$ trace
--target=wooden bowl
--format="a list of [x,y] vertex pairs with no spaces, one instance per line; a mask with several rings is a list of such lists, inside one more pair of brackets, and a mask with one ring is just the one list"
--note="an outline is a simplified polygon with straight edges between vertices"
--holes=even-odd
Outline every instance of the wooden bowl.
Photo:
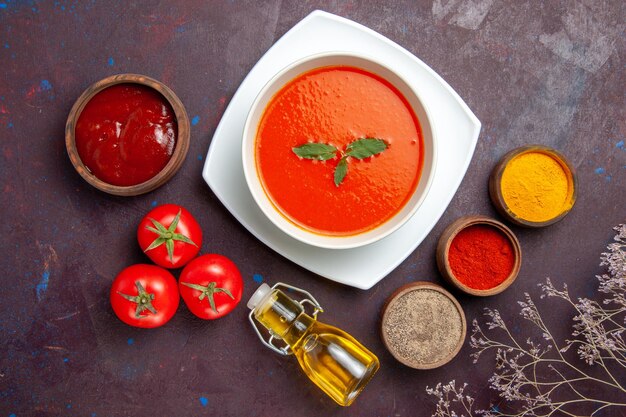
[[[466,319],[462,308],[454,296],[440,286],[430,282],[418,281],[402,286],[388,298],[383,309],[381,324],[381,337],[388,351],[400,362],[412,368],[425,370],[439,367],[449,362],[458,354],[465,340],[467,329]],[[424,346],[429,342],[432,348],[442,350],[446,344],[440,340],[446,333],[439,333],[445,328],[436,321],[441,318],[438,314],[433,314],[433,321],[415,311],[402,311],[401,298],[410,293],[424,290],[433,290],[451,302],[452,306],[438,303],[440,308],[432,313],[451,312],[455,315],[458,314],[458,340],[453,334],[449,340],[450,346],[445,355],[433,361],[424,361],[415,356],[411,357],[407,352],[403,352],[394,342],[405,343],[409,346]],[[408,334],[404,335],[399,330],[395,335],[392,330],[393,326],[398,326],[397,320],[399,312],[406,313],[406,321],[400,325],[407,326]],[[420,318],[424,319],[424,323],[419,323]],[[456,321],[456,317],[451,319]]]
[[[436,259],[438,268],[445,280],[456,288],[465,293],[476,296],[491,296],[499,293],[505,290],[514,282],[518,275],[521,266],[522,256],[520,243],[514,233],[505,225],[495,220],[485,216],[474,215],[462,217],[450,224],[443,232],[438,242],[436,253]],[[470,226],[479,224],[482,224],[491,226],[497,229],[505,235],[512,245],[514,252],[514,264],[510,274],[503,282],[493,288],[482,290],[469,287],[458,280],[455,276],[449,264],[448,255],[451,244],[453,240],[460,231]]]
[[[578,180],[574,168],[564,155],[552,148],[541,145],[529,145],[517,148],[505,154],[494,168],[489,179],[489,192],[492,203],[499,213],[505,218],[512,223],[523,227],[534,228],[539,228],[551,225],[563,219],[569,212],[576,202]],[[518,216],[509,208],[504,199],[501,189],[501,183],[503,172],[510,161],[517,156],[528,152],[538,152],[543,153],[551,157],[559,163],[568,176],[571,188],[569,206],[557,216],[546,221],[537,222],[524,219]]]
[[[146,76],[134,74],[121,74],[108,77],[97,82],[86,89],[77,100],[70,111],[66,124],[65,135],[66,148],[71,161],[77,172],[90,184],[100,190],[110,194],[122,196],[133,196],[143,194],[153,190],[167,182],[180,168],[189,149],[190,135],[190,125],[188,116],[181,101],[174,92],[161,82]],[[75,125],[86,104],[100,91],[117,84],[130,84],[138,84],[152,88],[162,95],[172,107],[177,121],[177,134],[176,145],[173,153],[165,167],[153,177],[142,183],[130,186],[120,186],[107,183],[98,178],[84,165],[77,151],[75,140]]]

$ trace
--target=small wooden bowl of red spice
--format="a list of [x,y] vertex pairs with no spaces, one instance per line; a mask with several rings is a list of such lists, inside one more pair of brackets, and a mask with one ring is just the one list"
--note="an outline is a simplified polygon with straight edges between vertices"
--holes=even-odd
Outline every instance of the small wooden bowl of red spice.
[[510,229],[500,222],[485,216],[466,216],[458,219],[447,227],[439,239],[436,258],[438,267],[445,280],[463,292],[477,296],[490,296],[502,292],[514,282],[519,272],[522,259],[521,249],[518,239]]
[[66,148],[71,161],[76,170],[89,184],[106,193],[123,196],[133,196],[149,192],[167,182],[180,168],[188,151],[190,138],[189,118],[181,101],[174,92],[161,82],[146,76],[134,74],[119,74],[101,80],[88,87],[76,101],[68,116],[65,133]]

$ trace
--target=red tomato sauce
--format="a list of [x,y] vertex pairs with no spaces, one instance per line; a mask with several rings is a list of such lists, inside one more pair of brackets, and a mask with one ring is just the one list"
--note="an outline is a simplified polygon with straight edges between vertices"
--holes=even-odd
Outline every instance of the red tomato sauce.
[[76,147],[82,162],[99,179],[107,183],[120,186],[129,186],[143,183],[156,175],[164,168],[174,152],[177,135],[177,125],[174,111],[164,97],[149,87],[137,84],[118,84],[105,89],[95,95],[85,106],[75,126]]
[[[383,78],[360,69],[340,65],[312,70],[297,77],[280,90],[267,105],[257,130],[255,156],[258,172],[266,193],[279,211],[292,222],[300,227],[320,234],[346,236],[364,232],[376,227],[393,217],[409,200],[419,181],[423,160],[423,140],[420,124],[409,104],[400,92]],[[324,142],[344,151],[350,142],[365,137],[384,139],[390,145],[384,152],[363,160],[348,158],[348,175],[340,186],[335,186],[332,175],[340,157],[322,162],[298,158],[291,148],[310,142]]]

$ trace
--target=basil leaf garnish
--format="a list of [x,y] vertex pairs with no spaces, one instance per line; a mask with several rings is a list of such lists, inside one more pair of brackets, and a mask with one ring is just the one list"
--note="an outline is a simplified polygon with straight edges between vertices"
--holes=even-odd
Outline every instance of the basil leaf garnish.
[[348,169],[347,161],[345,155],[339,162],[335,169],[334,176],[334,182],[336,186],[339,186],[343,181],[347,173]]
[[359,159],[367,158],[373,156],[382,152],[388,147],[387,143],[383,140],[375,138],[364,138],[353,141],[347,147],[346,155]]
[[298,156],[302,158],[318,160],[322,160],[322,161],[331,159],[336,156],[337,150],[334,146],[321,143],[307,143],[291,149]]
[[334,170],[334,182],[337,187],[344,181],[348,171],[348,157],[353,157],[357,159],[364,159],[379,154],[388,148],[388,143],[382,139],[374,138],[362,138],[353,141],[346,147],[346,151],[344,152],[331,145],[320,143],[308,143],[292,148],[292,151],[298,156],[302,158],[323,161],[335,158],[339,151],[341,158]]

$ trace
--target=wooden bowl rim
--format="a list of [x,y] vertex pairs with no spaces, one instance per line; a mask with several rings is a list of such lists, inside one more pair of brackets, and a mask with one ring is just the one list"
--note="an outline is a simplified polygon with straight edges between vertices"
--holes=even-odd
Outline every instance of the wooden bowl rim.
[[[576,172],[570,161],[560,152],[553,148],[543,145],[534,144],[516,148],[510,151],[503,156],[493,169],[489,179],[489,193],[493,204],[500,214],[508,220],[513,223],[520,226],[530,228],[542,228],[556,223],[563,219],[571,210],[574,206],[577,198],[578,180]],[[570,197],[571,205],[557,216],[551,219],[541,222],[535,222],[527,220],[517,216],[508,206],[505,201],[500,187],[503,171],[511,160],[520,155],[528,152],[540,152],[548,155],[557,161],[569,176],[572,191]]]
[[[153,190],[164,184],[180,169],[188,151],[190,142],[190,125],[188,115],[182,102],[172,90],[160,81],[144,75],[127,73],[109,76],[94,83],[85,89],[75,102],[67,118],[65,133],[65,138],[67,153],[74,167],[84,180],[96,188],[107,193],[120,196],[133,196],[143,194]],[[177,134],[176,145],[173,153],[165,167],[153,177],[142,183],[130,186],[119,186],[107,183],[98,178],[84,165],[77,151],[75,140],[75,125],[86,104],[97,94],[107,88],[119,84],[139,84],[153,89],[163,96],[173,109],[177,123]]]
[[[516,280],[521,268],[522,258],[521,246],[517,237],[507,226],[500,222],[487,216],[478,215],[462,216],[452,223],[445,229],[440,238],[437,247],[437,265],[444,278],[455,287],[461,291],[467,294],[484,297],[499,294],[508,288]],[[502,232],[509,240],[513,246],[515,257],[513,268],[507,278],[501,283],[495,287],[484,290],[475,289],[468,286],[459,281],[454,274],[450,266],[448,258],[449,249],[453,240],[462,229],[479,224],[485,224],[496,228]]]
[[[465,341],[467,333],[467,321],[462,307],[456,298],[444,288],[434,283],[426,281],[415,281],[402,286],[393,292],[387,299],[383,307],[380,330],[383,343],[392,356],[401,363],[409,367],[416,369],[425,370],[437,368],[446,364],[452,360],[460,351]],[[420,364],[409,361],[398,355],[389,343],[388,339],[385,332],[385,325],[388,319],[388,312],[391,305],[401,297],[407,293],[420,289],[430,289],[438,292],[450,299],[456,308],[461,318],[462,324],[462,334],[455,348],[446,356],[437,362],[426,364]]]

